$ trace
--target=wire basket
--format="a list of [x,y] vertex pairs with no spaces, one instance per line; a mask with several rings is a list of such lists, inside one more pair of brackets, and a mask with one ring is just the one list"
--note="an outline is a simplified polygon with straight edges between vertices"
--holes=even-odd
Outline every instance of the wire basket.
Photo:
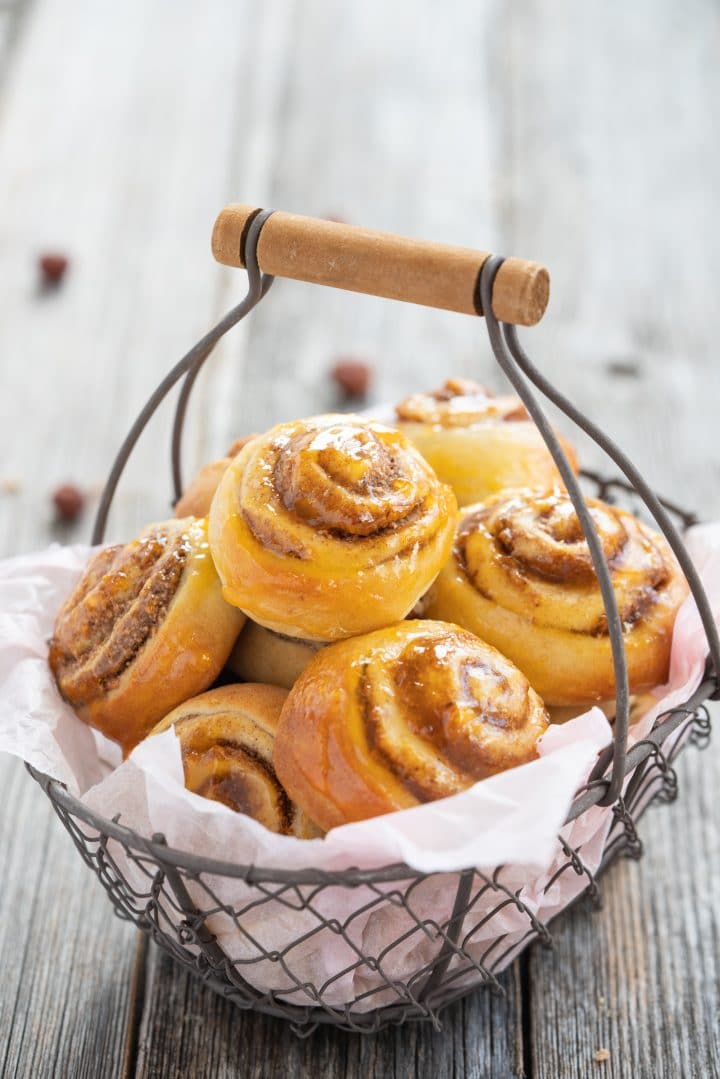
[[[708,601],[676,527],[694,524],[695,517],[656,497],[621,451],[543,378],[519,345],[514,322],[529,324],[541,318],[547,298],[547,272],[532,264],[411,241],[246,207],[230,207],[219,216],[213,249],[220,261],[248,268],[248,295],[176,365],[157,388],[133,425],[114,463],[98,510],[92,542],[101,542],[115,489],[141,432],[169,390],[182,378],[171,442],[175,498],[182,490],[180,452],[186,407],[197,375],[219,339],[266,295],[274,277],[260,269],[260,261],[276,273],[402,299],[484,314],[493,352],[546,441],[580,519],[603,595],[615,665],[616,703],[613,744],[600,756],[586,784],[577,793],[565,823],[569,824],[602,807],[612,816],[597,872],[589,870],[581,841],[571,846],[565,833],[558,838],[558,854],[542,886],[547,897],[564,874],[575,875],[577,892],[599,904],[597,876],[620,854],[638,858],[642,850],[635,823],[652,801],[673,801],[678,790],[672,760],[688,741],[702,747],[710,737],[710,720],[705,702],[717,693],[720,645]],[[454,873],[421,873],[401,863],[370,870],[286,870],[219,862],[170,848],[161,833],[148,838],[89,809],[60,784],[29,766],[85,861],[100,879],[119,917],[131,921],[210,987],[241,1007],[288,1019],[297,1033],[308,1034],[321,1022],[368,1033],[412,1019],[438,1022],[442,1009],[480,984],[501,993],[497,971],[536,938],[548,946],[552,938],[512,867],[499,866],[491,872],[470,868]],[[669,541],[687,578],[705,628],[711,657],[703,683],[685,704],[659,716],[647,737],[627,749],[631,707],[621,624],[607,566],[580,485],[529,384],[533,384],[592,437],[617,464],[627,479],[605,479],[593,473],[582,474],[593,495],[650,513]],[[301,913],[305,929],[280,947],[265,941],[262,928],[286,912]],[[337,956],[336,968],[319,985],[308,973],[313,952],[329,943]],[[341,919],[324,912],[327,897],[347,914]],[[229,934],[242,945],[232,951],[223,946]],[[360,921],[376,926],[376,933],[357,932]],[[461,292],[468,279],[472,285],[470,300]],[[363,278],[363,258],[374,272]],[[262,233],[272,216],[274,233]],[[343,1003],[338,1003],[338,987],[345,987]],[[259,251],[261,234],[270,238]]]

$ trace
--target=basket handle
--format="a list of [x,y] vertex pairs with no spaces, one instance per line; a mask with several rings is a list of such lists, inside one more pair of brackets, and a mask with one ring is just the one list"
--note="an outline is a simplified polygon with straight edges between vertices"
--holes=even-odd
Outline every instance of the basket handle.
[[[473,315],[481,315],[480,273],[490,254],[472,249],[409,238],[337,222],[275,211],[263,227],[257,250],[258,263],[263,273]],[[543,317],[549,298],[549,271],[539,263],[507,257],[498,272],[494,285],[492,307],[497,320],[507,323],[532,327]],[[225,206],[216,219],[212,236],[212,252],[217,262],[234,267],[245,267],[245,245],[249,226],[261,210],[245,203]]]

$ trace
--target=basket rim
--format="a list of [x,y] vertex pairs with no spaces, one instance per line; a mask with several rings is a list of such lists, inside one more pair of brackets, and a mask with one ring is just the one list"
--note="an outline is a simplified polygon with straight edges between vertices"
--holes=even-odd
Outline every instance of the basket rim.
[[[119,818],[109,819],[86,805],[71,793],[63,784],[25,762],[26,769],[47,795],[51,802],[98,831],[102,836],[114,839],[157,860],[196,873],[204,873],[242,880],[249,884],[267,882],[315,885],[336,883],[348,886],[420,879],[432,875],[459,874],[478,867],[468,866],[453,870],[422,871],[401,862],[367,869],[352,866],[334,871],[315,869],[288,869],[251,864],[241,864],[208,858],[168,845],[159,833],[148,839],[129,827],[120,823]],[[628,751],[626,763],[626,776],[652,755],[668,736],[689,719],[704,702],[712,698],[717,689],[715,678],[705,676],[686,702],[660,715],[652,731]],[[582,789],[572,803],[564,824],[568,824],[603,799],[609,780],[600,779]]]

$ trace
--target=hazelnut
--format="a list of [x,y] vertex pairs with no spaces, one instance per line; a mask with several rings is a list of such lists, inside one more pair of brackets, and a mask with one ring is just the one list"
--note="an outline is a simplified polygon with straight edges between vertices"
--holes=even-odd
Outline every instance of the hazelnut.
[[52,496],[58,519],[69,523],[77,519],[84,509],[85,499],[83,494],[78,488],[71,484],[66,484],[57,488]]
[[372,379],[372,367],[366,362],[358,359],[347,358],[338,360],[332,371],[332,377],[338,387],[347,398],[361,398],[366,396]]
[[40,256],[38,260],[38,264],[43,283],[47,286],[57,286],[62,280],[68,267],[68,259],[65,255],[55,252],[49,252]]

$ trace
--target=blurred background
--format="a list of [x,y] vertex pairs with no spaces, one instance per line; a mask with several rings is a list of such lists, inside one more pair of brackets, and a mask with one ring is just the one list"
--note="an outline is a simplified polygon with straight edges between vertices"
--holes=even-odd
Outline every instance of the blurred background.
[[[718,456],[712,448],[720,384],[714,337],[718,319],[720,152],[720,11],[709,0],[575,3],[565,0],[334,4],[313,0],[124,0],[7,0],[0,13],[0,554],[41,547],[52,537],[87,540],[96,493],[129,424],[160,377],[245,290],[245,273],[215,265],[208,247],[214,216],[227,201],[243,201],[541,260],[552,271],[552,302],[542,325],[522,335],[533,357],[574,400],[621,441],[660,490],[718,514]],[[367,402],[389,401],[458,373],[501,387],[480,320],[281,280],[258,311],[223,342],[198,382],[185,443],[185,471],[223,451],[236,436],[294,416],[346,406],[328,372],[341,356],[357,357],[374,369]],[[118,536],[169,512],[168,406],[142,441],[121,487],[109,534]],[[58,526],[52,493],[65,482],[78,486],[88,505],[72,528]],[[45,284],[37,259],[51,253],[68,259],[61,281]]]

